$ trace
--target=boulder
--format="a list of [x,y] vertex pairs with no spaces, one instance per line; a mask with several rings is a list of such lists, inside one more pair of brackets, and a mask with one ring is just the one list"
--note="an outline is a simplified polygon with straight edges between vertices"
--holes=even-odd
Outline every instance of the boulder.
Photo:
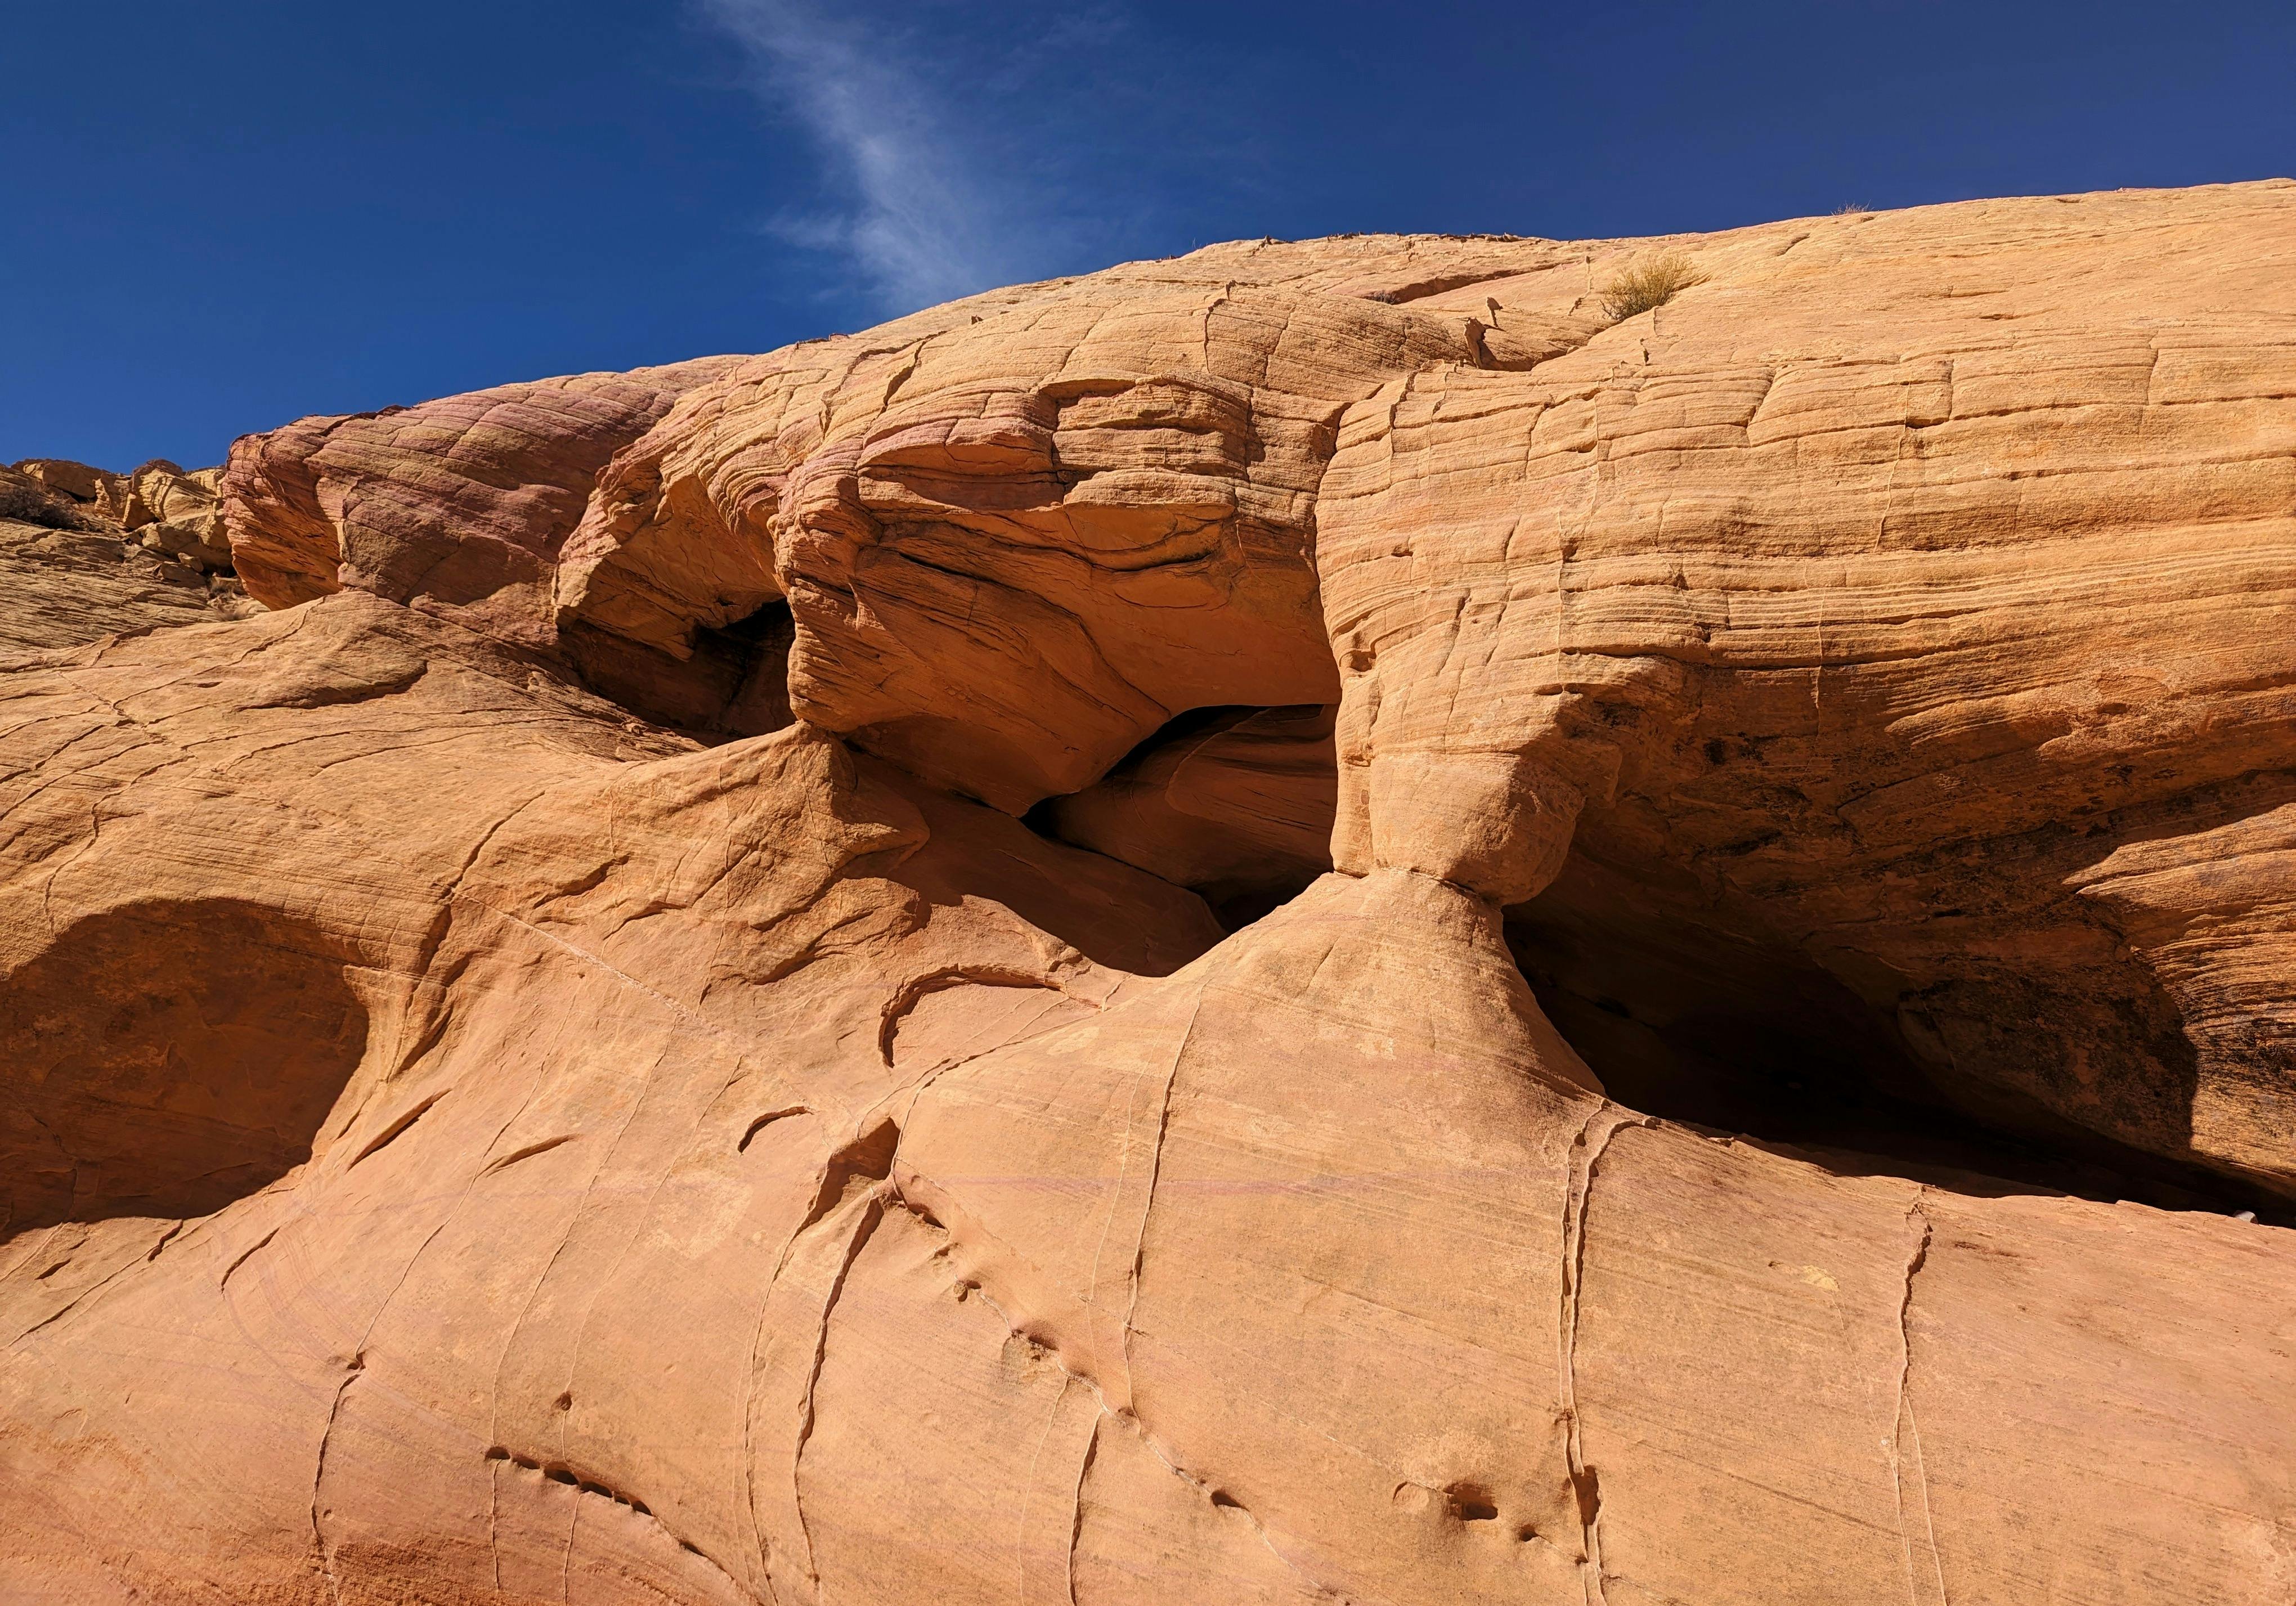
[[15,473],[27,477],[45,490],[80,504],[94,503],[108,495],[118,483],[119,477],[68,459],[26,459],[12,466]]

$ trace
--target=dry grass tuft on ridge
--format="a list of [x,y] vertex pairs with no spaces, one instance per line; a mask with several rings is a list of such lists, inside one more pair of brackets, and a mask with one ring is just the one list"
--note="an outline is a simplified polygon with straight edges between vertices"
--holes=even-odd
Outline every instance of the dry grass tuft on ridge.
[[1705,282],[1706,278],[1687,258],[1676,252],[1651,258],[1623,271],[1604,288],[1603,304],[1607,314],[1614,323],[1667,304],[1680,291]]

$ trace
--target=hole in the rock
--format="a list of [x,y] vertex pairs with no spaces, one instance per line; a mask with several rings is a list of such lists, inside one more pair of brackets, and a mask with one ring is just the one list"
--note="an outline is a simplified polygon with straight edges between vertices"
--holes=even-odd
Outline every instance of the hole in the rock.
[[2285,1210],[2225,1177],[2043,1118],[2014,1133],[1958,1108],[1935,1087],[1891,1020],[1791,945],[1762,945],[1637,908],[1574,861],[1536,902],[1507,911],[1505,939],[1543,1011],[1620,1103],[1645,1113],[1762,1141],[1821,1151],[1823,1161],[1837,1171],[1907,1175],[1939,1182],[1956,1173],[2100,1200],[2129,1199],[2172,1209]]
[[720,742],[769,733],[792,723],[788,690],[788,658],[794,641],[794,622],[787,602],[776,599],[723,627],[697,629],[690,656],[683,659],[576,619],[561,627],[561,643],[590,689],[654,723],[672,726],[705,740]]
[[0,1237],[32,1226],[127,1215],[186,1217],[208,1214],[270,1183],[308,1157],[316,1135],[365,1051],[368,1015],[345,979],[348,955],[308,923],[250,904],[144,904],[86,919],[66,929],[44,953],[0,981]]
[[[1010,814],[931,787],[883,760],[860,751],[854,759],[861,775],[905,797],[916,809],[929,834],[921,847],[879,857],[870,867],[917,894],[932,908],[956,908],[971,898],[988,898],[1098,963],[1142,975],[1167,976],[1196,958],[1218,940],[1218,930],[1198,899],[1129,865],[1046,838]],[[890,1051],[905,1059],[924,1045],[922,1041],[903,1045],[898,1030]]]
[[1494,1520],[1498,1517],[1497,1508],[1488,1491],[1476,1484],[1463,1483],[1453,1486],[1445,1492],[1452,1510],[1459,1520],[1465,1522]]
[[1598,1468],[1589,1465],[1571,1476],[1582,1528],[1591,1528],[1600,1512],[1601,1502]]
[[715,725],[731,736],[759,734],[782,728],[792,722],[788,689],[789,656],[794,643],[794,622],[788,602],[777,599],[720,629],[698,631],[694,654],[722,663],[732,691]]
[[855,1190],[888,1178],[900,1137],[900,1127],[890,1118],[882,1118],[847,1143],[830,1157],[817,1188],[816,1198],[803,1225],[808,1227],[825,1216]]
[[1227,889],[1214,888],[1203,891],[1216,918],[1226,932],[1234,933],[1275,912],[1307,889],[1321,872],[1301,877],[1291,877],[1276,883]]
[[1331,708],[1310,705],[1275,708],[1226,707],[1190,710],[1166,723],[1091,788],[1041,802],[1025,819],[1039,833],[1106,855],[1200,893],[1230,932],[1278,908],[1331,868],[1330,842],[1336,807],[1337,780]]

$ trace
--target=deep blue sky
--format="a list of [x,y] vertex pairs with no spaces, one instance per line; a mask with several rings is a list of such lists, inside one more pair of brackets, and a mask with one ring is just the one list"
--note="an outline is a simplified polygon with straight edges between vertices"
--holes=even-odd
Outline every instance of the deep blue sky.
[[1240,237],[1384,230],[1611,235],[1718,227],[1837,208],[2296,175],[2296,5],[2266,3],[1553,4],[1202,4],[1193,0],[873,4],[866,0],[391,0],[387,4],[64,0],[10,8],[0,152],[0,460],[57,454],[122,469],[153,455],[216,463],[233,436],[313,412],[356,411],[519,378],[771,347],[869,323],[956,293]]

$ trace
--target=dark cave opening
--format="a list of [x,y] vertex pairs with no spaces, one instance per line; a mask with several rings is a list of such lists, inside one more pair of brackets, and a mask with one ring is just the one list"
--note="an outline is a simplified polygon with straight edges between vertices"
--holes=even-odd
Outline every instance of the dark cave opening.
[[788,690],[789,656],[794,643],[794,621],[787,601],[778,598],[720,628],[696,631],[695,657],[707,661],[730,691],[709,728],[734,737],[766,733],[793,723]]
[[1798,1151],[1840,1175],[1898,1175],[1964,1192],[2048,1192],[2106,1201],[2127,1200],[2170,1209],[2255,1210],[2261,1220],[2288,1217],[2289,1206],[2204,1168],[2138,1150],[2038,1113],[2013,1127],[1963,1110],[1939,1089],[1903,1039],[1898,1021],[1789,944],[1759,942],[1691,922],[1661,919],[1621,902],[1603,878],[1575,859],[1546,895],[1506,912],[1506,943],[1544,1012],[1620,1105],[1687,1126]]
[[560,640],[585,685],[644,718],[714,743],[770,733],[793,723],[788,691],[788,660],[796,632],[787,601],[775,599],[724,627],[695,628],[688,657],[683,658],[576,619],[561,627]]
[[1198,892],[1231,934],[1279,907],[1331,869],[1330,840],[1337,792],[1332,708],[1304,704],[1297,707],[1212,707],[1185,711],[1147,737],[1096,783],[1078,792],[1046,799],[1023,817],[1040,834],[1106,855]]

